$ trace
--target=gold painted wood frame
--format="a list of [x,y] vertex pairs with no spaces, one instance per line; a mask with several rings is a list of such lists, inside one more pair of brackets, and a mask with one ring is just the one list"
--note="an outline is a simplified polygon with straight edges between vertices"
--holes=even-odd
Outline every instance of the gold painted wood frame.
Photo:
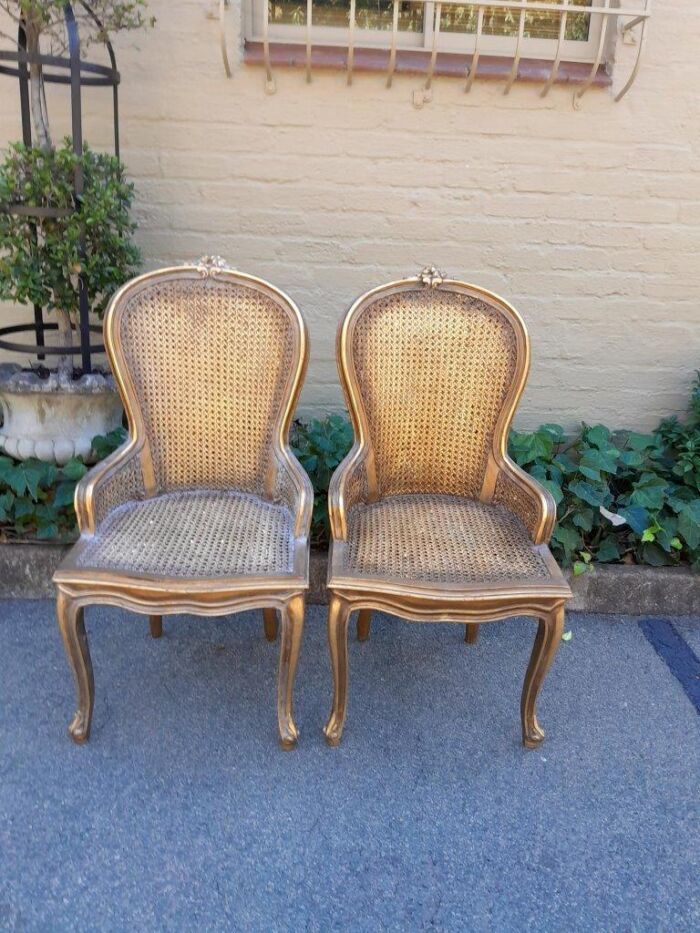
[[[279,617],[281,633],[277,704],[280,744],[292,748],[298,736],[292,709],[293,684],[302,635],[305,597],[308,586],[309,534],[313,497],[311,482],[288,446],[289,427],[308,361],[307,329],[297,306],[285,294],[264,280],[229,269],[217,257],[205,257],[198,265],[163,269],[129,281],[112,299],[104,322],[105,344],[129,422],[128,442],[89,472],[78,485],[74,499],[81,537],[55,574],[59,626],[77,687],[78,707],[68,731],[77,744],[89,739],[94,700],[93,674],[83,616],[88,604],[109,604],[149,616],[152,636],[161,636],[163,614],[186,613],[211,616],[262,608],[266,638],[274,641]],[[134,516],[163,504],[168,524],[156,546],[136,560],[128,549],[114,559],[114,543]],[[216,541],[193,516],[201,540],[188,539],[183,509],[195,495],[190,513],[224,502],[241,521],[229,534],[228,512],[220,514]],[[272,539],[283,559],[267,564]],[[163,570],[153,568],[162,557]]]
[[[432,266],[419,275],[375,288],[356,300],[341,323],[337,341],[338,367],[355,434],[353,447],[332,478],[328,494],[332,541],[328,575],[329,596],[328,634],[334,689],[331,713],[324,731],[329,745],[339,744],[346,717],[348,673],[347,633],[350,614],[358,610],[358,639],[369,637],[371,610],[385,611],[411,621],[452,621],[466,624],[466,642],[475,642],[479,623],[527,615],[538,620],[537,633],[522,692],[521,711],[522,737],[526,747],[536,747],[545,736],[536,718],[536,700],[560,642],[570,589],[547,546],[557,515],[551,494],[511,461],[507,453],[507,434],[528,375],[530,352],[526,325],[513,307],[490,291],[443,276]],[[452,522],[447,558],[424,552],[444,521]],[[477,355],[477,376],[464,371],[469,352]],[[408,428],[401,422],[418,415],[413,406],[420,408],[419,427]],[[455,432],[449,431],[450,405],[454,405]],[[503,554],[494,554],[494,542],[503,541]],[[464,382],[452,393],[448,379]],[[502,574],[489,565],[501,562]],[[468,344],[472,347],[463,359],[460,354]],[[406,567],[420,568],[412,577]]]

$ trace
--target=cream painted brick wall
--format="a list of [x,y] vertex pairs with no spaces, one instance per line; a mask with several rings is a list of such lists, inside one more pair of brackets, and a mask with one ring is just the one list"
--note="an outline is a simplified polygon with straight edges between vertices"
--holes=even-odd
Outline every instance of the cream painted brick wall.
[[[270,279],[297,300],[311,327],[312,356],[301,410],[320,412],[343,405],[334,365],[334,336],[339,317],[360,291],[434,263],[451,274],[494,289],[519,307],[532,336],[533,366],[518,420],[523,427],[554,419],[570,427],[582,419],[645,429],[664,415],[684,410],[693,371],[700,366],[700,115],[699,6],[692,0],[670,0],[656,6],[638,82],[622,102],[615,104],[609,91],[592,90],[574,110],[571,90],[557,86],[544,101],[537,86],[516,84],[506,98],[500,84],[477,82],[468,96],[458,80],[437,79],[432,103],[416,111],[410,101],[419,79],[402,76],[388,92],[380,75],[358,75],[349,90],[341,73],[317,73],[309,86],[300,71],[277,71],[278,94],[266,96],[262,71],[241,65],[238,9],[227,14],[228,41],[234,64],[233,80],[225,79],[218,49],[218,24],[206,16],[213,4],[191,0],[156,0],[157,29],[147,34],[119,38],[122,154],[137,187],[138,238],[148,269],[217,251],[242,269]],[[109,94],[86,91],[84,125],[86,138],[98,147],[109,144]],[[0,77],[0,146],[20,135],[16,90],[12,80]],[[49,96],[55,137],[68,129],[67,99],[60,93]],[[618,44],[618,86],[635,50]]]

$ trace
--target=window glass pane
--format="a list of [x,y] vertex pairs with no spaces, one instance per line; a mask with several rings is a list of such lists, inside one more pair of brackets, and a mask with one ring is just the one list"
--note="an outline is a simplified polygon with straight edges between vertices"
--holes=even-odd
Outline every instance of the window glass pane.
[[[496,36],[517,36],[519,24],[520,11],[486,6],[484,10],[482,34]],[[558,39],[561,14],[557,12],[534,11],[525,15],[524,37],[538,39]],[[441,31],[475,33],[477,24],[477,7],[457,5],[443,6],[440,25]],[[588,41],[591,15],[582,13],[568,13],[565,38],[574,41]],[[571,6],[591,6],[591,0],[572,0]],[[540,0],[540,2],[560,2],[560,0]]]
[[[356,24],[359,29],[390,30],[392,26],[393,14],[393,0],[356,0]],[[347,28],[349,24],[350,0],[313,0],[312,22],[313,26]],[[306,22],[306,0],[269,0],[269,23],[305,26]],[[416,2],[399,2],[398,29],[402,31],[423,32],[423,4]]]

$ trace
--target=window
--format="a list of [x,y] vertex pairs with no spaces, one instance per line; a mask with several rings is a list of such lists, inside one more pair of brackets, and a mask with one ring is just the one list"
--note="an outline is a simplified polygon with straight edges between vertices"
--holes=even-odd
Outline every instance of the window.
[[652,0],[493,0],[489,3],[457,0],[247,0],[245,11],[246,62],[266,65],[268,93],[276,89],[271,65],[304,65],[310,81],[312,66],[345,67],[351,84],[353,70],[386,70],[388,87],[395,71],[425,74],[425,90],[429,91],[433,75],[463,75],[467,92],[475,77],[506,77],[505,94],[517,78],[542,81],[544,96],[557,78],[577,84],[576,96],[580,96],[594,83],[611,84],[606,68],[612,57],[618,21],[630,44],[637,47],[629,67],[628,77],[614,99],[624,96],[637,76]]
[[[537,9],[526,11],[508,6],[502,0],[496,5],[485,5],[403,0],[355,0],[353,40],[356,47],[390,47],[393,33],[397,48],[413,49],[417,48],[432,49],[435,37],[436,7],[440,7],[438,50],[474,53],[478,31],[480,54],[501,55],[512,58],[522,23],[521,54],[529,57],[552,59],[556,57],[563,14],[559,10],[549,11],[540,9],[546,5],[562,6],[561,0],[532,0]],[[345,0],[252,0],[252,28],[248,33],[250,40],[262,40],[265,29],[265,2],[267,7],[269,41],[305,44],[307,40],[307,13],[311,9],[310,39],[314,45],[347,47],[350,41],[351,1]],[[567,13],[560,55],[565,61],[592,62],[597,57],[602,18],[578,10],[591,5],[592,0],[569,0],[572,11]]]

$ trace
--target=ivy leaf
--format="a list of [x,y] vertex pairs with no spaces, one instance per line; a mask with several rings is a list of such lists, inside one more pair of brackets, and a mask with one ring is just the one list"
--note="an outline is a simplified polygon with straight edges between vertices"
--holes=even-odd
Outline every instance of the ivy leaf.
[[579,498],[590,505],[597,507],[604,504],[605,500],[605,493],[595,488],[589,483],[578,481],[569,484],[569,490]]
[[581,458],[580,464],[597,471],[605,472],[614,474],[617,470],[617,451],[607,450],[603,451],[593,448],[585,451]]
[[105,458],[125,442],[126,438],[126,433],[123,428],[119,428],[105,435],[99,435],[92,439],[92,448],[98,460],[101,460]]
[[0,482],[6,483],[16,496],[22,496],[27,489],[24,474],[19,465],[8,459],[5,464],[1,461],[7,458],[0,458]]
[[649,525],[649,512],[644,508],[640,506],[630,506],[618,509],[618,514],[622,516],[636,534],[641,534]]
[[553,533],[553,537],[564,549],[567,556],[579,550],[581,545],[581,535],[575,530],[566,526],[560,525],[556,525]]
[[57,486],[53,500],[53,506],[57,509],[73,505],[75,492],[75,482],[63,482]]
[[14,511],[15,519],[22,519],[35,516],[36,504],[29,498],[23,496],[16,499],[14,505]]
[[599,470],[580,462],[579,465],[579,472],[588,479],[592,480],[595,482],[600,482],[602,478]]
[[37,538],[44,540],[51,540],[57,538],[59,535],[59,529],[57,525],[52,523],[47,524],[41,524],[37,529]]
[[35,464],[31,461],[26,461],[18,466],[23,476],[26,490],[35,501],[39,495],[39,486],[45,474],[43,467]]
[[665,494],[668,484],[664,479],[652,473],[644,473],[641,478],[634,486],[634,490],[630,498],[630,504],[641,506],[654,510],[659,509],[663,506]]
[[693,550],[700,546],[700,497],[688,503],[678,515],[678,532],[685,540],[689,548]]
[[655,567],[667,566],[670,562],[670,560],[661,548],[657,544],[647,543],[642,546],[641,551],[642,562]]
[[596,425],[596,426],[586,429],[584,433],[585,440],[589,443],[599,448],[604,448],[609,445],[611,437],[611,433],[609,429],[602,425]]
[[596,554],[596,561],[604,563],[619,560],[620,556],[620,548],[617,540],[611,536],[606,536],[598,547]]
[[63,465],[62,470],[63,475],[66,479],[76,481],[82,478],[87,472],[87,468],[84,463],[76,458],[72,458],[67,463]]
[[625,450],[620,453],[620,462],[625,466],[632,468],[641,467],[644,461],[644,457],[638,451],[630,450]]
[[561,425],[552,423],[547,423],[540,426],[539,432],[543,432],[551,438],[555,444],[561,443],[564,437],[564,430]]
[[557,506],[564,500],[564,495],[560,484],[545,478],[539,480],[542,486],[546,488],[551,494]]
[[645,434],[634,432],[628,432],[626,436],[626,443],[632,450],[637,451],[647,450],[658,445],[658,436],[654,434]]
[[528,433],[513,432],[511,439],[511,448],[513,452],[514,458],[519,465],[525,466],[539,459],[549,459],[552,455],[554,444],[552,437],[543,431]]
[[573,474],[577,472],[578,468],[576,463],[566,454],[559,453],[554,457],[553,462],[564,474]]
[[572,517],[573,524],[585,531],[591,531],[593,526],[593,510],[589,508],[585,508],[575,513]]

